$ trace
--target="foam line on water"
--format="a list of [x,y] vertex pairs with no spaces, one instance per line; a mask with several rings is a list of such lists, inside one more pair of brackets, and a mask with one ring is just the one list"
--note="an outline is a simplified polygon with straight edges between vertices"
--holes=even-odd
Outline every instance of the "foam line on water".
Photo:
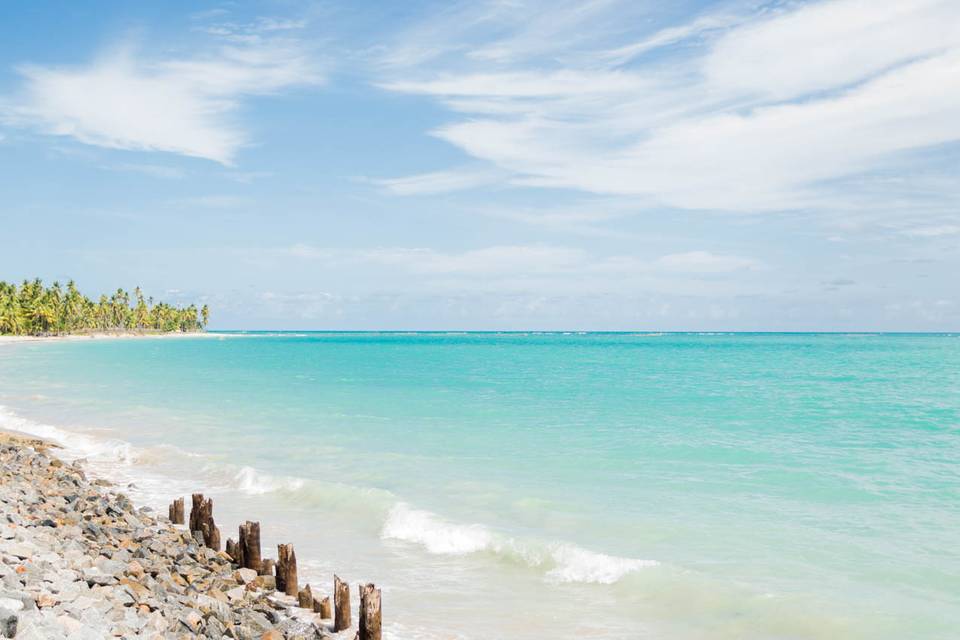
[[121,464],[132,464],[136,458],[132,444],[121,440],[110,438],[99,438],[76,432],[65,430],[58,427],[25,418],[0,405],[0,428],[28,434],[62,445],[64,457],[71,459],[85,458],[103,461],[107,460]]
[[407,503],[398,503],[389,512],[381,534],[382,539],[401,541],[418,545],[430,553],[441,555],[462,555],[485,552],[503,561],[517,561],[531,568],[543,571],[547,582],[575,583],[614,584],[629,574],[660,565],[656,560],[620,557],[589,550],[567,542],[542,542],[530,539],[523,540],[500,534],[480,524],[463,524],[453,523],[432,512],[412,508]]
[[453,524],[428,511],[413,509],[405,503],[398,503],[391,510],[384,525],[382,535],[383,539],[392,539],[415,543],[420,545],[432,554],[459,555],[471,553],[490,548],[494,540],[493,534],[483,526],[474,524],[468,525]]
[[542,572],[547,582],[614,584],[629,574],[659,565],[655,560],[619,557],[589,550],[568,542],[520,539],[497,532],[482,524],[464,524],[452,522],[433,512],[414,508],[387,491],[310,481],[299,477],[273,475],[251,467],[210,461],[197,467],[193,477],[172,477],[160,470],[163,465],[179,459],[203,457],[166,444],[140,449],[126,441],[69,430],[27,419],[0,405],[0,428],[22,432],[52,441],[65,447],[59,455],[68,460],[84,458],[96,473],[119,484],[135,484],[141,497],[151,504],[161,505],[176,493],[188,493],[199,486],[212,490],[235,491],[245,495],[285,494],[299,504],[311,504],[319,508],[359,507],[383,523],[380,538],[414,544],[431,554],[448,555],[489,554],[498,561],[519,563]]

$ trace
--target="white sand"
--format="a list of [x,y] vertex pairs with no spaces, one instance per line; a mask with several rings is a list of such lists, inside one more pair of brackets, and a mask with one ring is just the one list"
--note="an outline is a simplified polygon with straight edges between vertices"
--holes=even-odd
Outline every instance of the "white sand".
[[187,333],[171,332],[169,333],[107,333],[73,334],[58,336],[35,336],[13,335],[0,335],[0,345],[13,343],[34,342],[65,341],[73,341],[95,339],[156,339],[221,337],[221,334],[214,333],[200,332]]

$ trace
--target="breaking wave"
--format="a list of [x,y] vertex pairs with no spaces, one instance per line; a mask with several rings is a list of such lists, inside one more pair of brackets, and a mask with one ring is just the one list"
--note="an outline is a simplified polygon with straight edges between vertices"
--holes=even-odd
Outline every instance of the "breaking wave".
[[[520,564],[542,572],[547,582],[614,584],[629,574],[660,565],[654,560],[619,557],[592,551],[567,542],[544,542],[507,536],[480,524],[463,524],[451,522],[432,512],[411,507],[387,491],[311,481],[299,477],[271,475],[249,466],[239,466],[210,461],[199,466],[197,478],[177,478],[175,484],[181,493],[199,482],[210,490],[236,491],[250,497],[274,493],[284,494],[299,504],[338,509],[359,508],[382,523],[380,538],[417,545],[429,553],[440,555],[490,554],[495,560]],[[65,449],[57,454],[68,460],[84,458],[96,473],[116,482],[134,482],[147,492],[143,497],[157,503],[174,489],[167,474],[155,473],[157,466],[169,460],[204,457],[167,445],[139,449],[128,442],[64,429],[27,419],[0,405],[0,428],[36,436],[61,445]]]
[[545,572],[545,579],[551,582],[574,583],[614,584],[629,574],[660,565],[654,560],[618,557],[588,550],[570,543],[558,542],[544,543],[501,535],[480,524],[462,524],[452,523],[429,511],[414,509],[405,503],[399,503],[390,510],[382,530],[381,538],[417,544],[433,555],[461,555],[477,553],[488,553],[502,560],[520,563]]
[[384,525],[381,537],[385,539],[392,539],[419,544],[432,554],[461,555],[475,552],[491,547],[494,541],[494,535],[482,525],[463,525],[448,523],[432,512],[412,509],[404,503],[398,503],[391,510]]

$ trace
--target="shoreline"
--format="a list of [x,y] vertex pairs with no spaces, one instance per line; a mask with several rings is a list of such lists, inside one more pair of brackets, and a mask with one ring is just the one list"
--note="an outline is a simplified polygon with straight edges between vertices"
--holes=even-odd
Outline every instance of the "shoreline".
[[[42,438],[7,429],[0,431],[0,516],[6,524],[0,531],[0,637],[35,639],[123,637],[158,638],[200,637],[275,640],[299,638],[354,638],[357,625],[350,625],[349,588],[338,617],[346,615],[346,627],[342,620],[336,633],[330,600],[313,595],[310,584],[301,589],[296,582],[296,565],[293,559],[293,587],[278,591],[273,561],[260,561],[258,522],[256,539],[246,538],[246,549],[255,549],[255,561],[237,554],[237,542],[227,541],[228,551],[220,551],[219,531],[213,523],[213,504],[196,493],[189,527],[170,521],[179,519],[171,506],[169,517],[158,514],[150,507],[136,507],[118,487],[103,479],[88,478],[83,459],[66,463],[51,453],[60,446]],[[379,640],[379,593],[376,589],[378,634],[365,637]],[[358,613],[371,615],[363,600]],[[282,575],[290,576],[289,563]]]
[[122,333],[99,332],[80,334],[70,334],[43,336],[23,335],[0,335],[0,345],[4,344],[71,341],[98,340],[154,339],[195,338],[221,338],[221,333],[201,331],[199,332],[140,333],[136,332]]

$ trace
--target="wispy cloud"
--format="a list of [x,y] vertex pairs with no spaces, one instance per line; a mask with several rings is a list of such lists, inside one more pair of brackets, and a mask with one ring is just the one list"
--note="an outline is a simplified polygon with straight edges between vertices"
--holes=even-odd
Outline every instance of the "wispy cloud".
[[102,166],[105,170],[136,173],[155,178],[164,179],[179,179],[186,176],[186,172],[181,168],[155,164],[133,163],[116,163]]
[[503,177],[503,172],[490,169],[483,169],[461,168],[445,171],[431,172],[396,178],[371,180],[372,182],[382,187],[389,192],[398,195],[415,195],[432,194],[469,189],[490,185],[500,181]]
[[701,16],[688,23],[663,29],[645,37],[638,41],[623,45],[610,50],[599,52],[598,58],[612,64],[623,65],[638,57],[660,48],[668,46],[711,31],[727,28],[743,21],[744,17],[731,14],[718,14]]
[[690,252],[668,254],[658,259],[656,264],[668,270],[683,273],[727,273],[758,268],[759,264],[756,260],[733,255],[720,255],[705,251],[692,251]]
[[915,227],[903,230],[903,234],[908,236],[926,238],[930,238],[956,235],[960,234],[960,225],[952,224],[947,224],[943,225]]
[[224,42],[206,50],[183,56],[156,58],[141,54],[129,44],[105,51],[88,64],[65,66],[22,65],[18,70],[24,82],[20,93],[0,103],[0,117],[9,124],[29,128],[46,134],[68,136],[86,144],[117,149],[167,152],[211,160],[226,165],[232,164],[238,150],[248,142],[248,135],[234,114],[245,97],[270,94],[295,86],[321,83],[322,75],[301,44],[289,39],[260,37],[246,42]]
[[750,290],[753,284],[730,277],[738,272],[761,270],[763,266],[759,260],[728,254],[720,254],[702,250],[643,258],[633,255],[594,255],[580,248],[551,245],[498,245],[456,252],[421,248],[389,247],[370,249],[343,249],[300,244],[270,252],[271,259],[292,258],[310,263],[321,269],[349,269],[379,275],[376,279],[391,286],[391,290],[404,289],[401,283],[413,278],[418,290],[490,291],[592,292],[657,291],[695,295],[715,294],[719,291]]
[[[626,4],[612,1],[553,7],[549,23],[531,27],[518,20],[511,30],[503,16],[490,9],[486,19],[498,26],[485,32],[474,29],[444,56],[415,59],[380,83],[386,90],[431,96],[463,119],[434,129],[431,133],[507,174],[503,181],[535,187],[572,188],[596,194],[635,197],[667,207],[735,211],[768,211],[830,206],[837,180],[859,178],[878,167],[913,166],[920,151],[960,141],[960,84],[960,4],[946,0],[865,3],[861,0],[827,0],[814,3],[793,3],[769,9],[728,9],[636,35],[619,45],[609,46],[620,33],[609,20]],[[588,19],[592,27],[563,41],[563,54],[551,55],[551,43],[541,36],[578,24],[577,19]],[[679,42],[687,45],[682,52],[650,52]]]
[[214,194],[212,195],[194,196],[190,197],[173,199],[169,203],[179,208],[198,208],[221,209],[231,209],[240,207],[251,204],[251,200],[245,197],[241,196],[225,194]]

